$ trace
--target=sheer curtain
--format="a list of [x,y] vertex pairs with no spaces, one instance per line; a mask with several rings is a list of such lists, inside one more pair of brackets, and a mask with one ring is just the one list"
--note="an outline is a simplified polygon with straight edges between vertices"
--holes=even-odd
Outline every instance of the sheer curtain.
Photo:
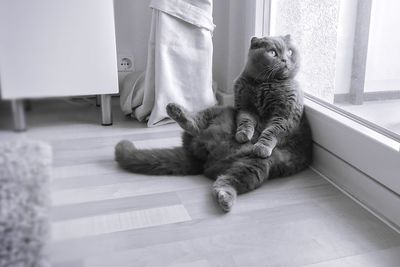
[[121,106],[125,114],[129,114],[141,121],[148,120],[149,127],[163,124],[169,122],[164,106],[171,102],[178,103],[191,112],[195,112],[215,104],[215,100],[212,88],[212,33],[214,29],[212,14],[212,0],[152,0],[149,6],[153,9],[151,31],[148,46],[148,54],[146,72],[139,74],[131,74],[125,79],[121,93]]

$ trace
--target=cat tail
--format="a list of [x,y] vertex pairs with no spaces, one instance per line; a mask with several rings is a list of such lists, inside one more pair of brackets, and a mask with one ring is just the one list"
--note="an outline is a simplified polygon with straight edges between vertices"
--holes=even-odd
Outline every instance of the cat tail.
[[135,173],[155,175],[190,175],[201,174],[203,171],[203,167],[201,162],[189,154],[183,147],[179,147],[162,149],[136,149],[132,142],[125,140],[118,142],[115,148],[115,159],[121,167]]

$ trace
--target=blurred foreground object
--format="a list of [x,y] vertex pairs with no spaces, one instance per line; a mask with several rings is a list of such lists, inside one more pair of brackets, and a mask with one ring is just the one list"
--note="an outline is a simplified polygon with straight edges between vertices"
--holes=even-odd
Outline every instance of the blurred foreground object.
[[50,170],[52,158],[51,149],[49,145],[43,143],[31,141],[12,141],[14,142],[0,143],[0,267],[9,267],[13,266],[24,267],[38,266],[36,267],[50,266],[45,252],[47,242],[49,238],[49,206],[50,200],[49,190]]

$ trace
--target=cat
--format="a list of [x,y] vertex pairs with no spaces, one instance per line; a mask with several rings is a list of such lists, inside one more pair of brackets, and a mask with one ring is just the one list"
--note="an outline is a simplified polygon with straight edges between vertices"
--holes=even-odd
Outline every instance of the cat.
[[270,156],[276,145],[286,143],[286,136],[290,135],[293,129],[298,128],[303,112],[303,96],[298,84],[294,78],[298,71],[299,67],[299,57],[295,47],[291,44],[290,35],[282,37],[277,37],[261,38],[253,37],[251,41],[248,60],[243,72],[238,78],[234,85],[235,101],[235,106],[238,110],[236,140],[241,143],[247,142],[253,139],[255,128],[262,132],[260,136],[256,136],[257,140],[253,148],[253,152],[260,157],[266,158]]
[[170,102],[166,107],[168,115],[184,129],[182,136],[182,146],[173,148],[140,150],[135,148],[131,142],[126,140],[120,141],[115,148],[115,158],[121,167],[136,173],[159,175],[189,175],[202,174],[214,180],[212,192],[223,211],[227,212],[231,210],[238,195],[255,189],[262,185],[264,181],[272,178],[291,175],[305,169],[310,164],[312,156],[312,139],[310,127],[303,111],[303,96],[298,84],[294,79],[299,67],[299,54],[292,44],[289,36],[275,37],[252,38],[245,68],[235,82],[235,107],[212,107],[195,114],[191,114],[178,105]]

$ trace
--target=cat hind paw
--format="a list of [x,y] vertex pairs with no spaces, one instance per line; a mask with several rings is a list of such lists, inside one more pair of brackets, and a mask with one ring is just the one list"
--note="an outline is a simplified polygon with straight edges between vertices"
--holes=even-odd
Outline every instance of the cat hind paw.
[[217,189],[219,188],[215,188],[214,190],[214,194],[219,205],[224,212],[229,212],[232,208],[235,202],[236,198],[236,194],[235,192],[230,190],[226,190],[223,188]]
[[181,122],[185,120],[185,116],[181,106],[180,106],[177,104],[173,103],[169,103],[166,107],[167,114],[171,117],[170,118],[178,122]]

